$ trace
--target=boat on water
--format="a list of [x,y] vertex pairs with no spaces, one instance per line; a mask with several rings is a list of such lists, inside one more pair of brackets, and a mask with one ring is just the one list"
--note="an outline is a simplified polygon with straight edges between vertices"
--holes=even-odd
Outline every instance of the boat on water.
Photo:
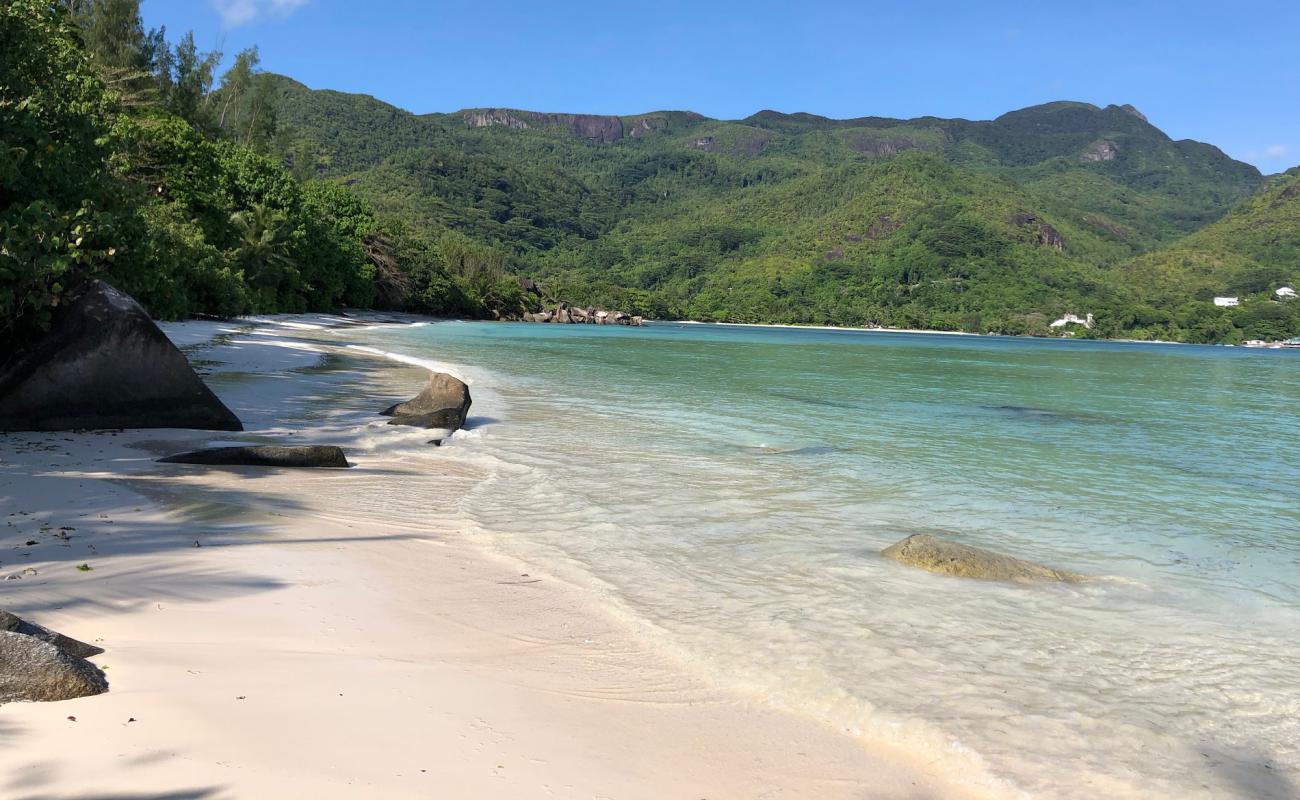
[[1272,349],[1300,349],[1300,337],[1295,337],[1290,339],[1278,341],[1250,340],[1243,343],[1244,347]]

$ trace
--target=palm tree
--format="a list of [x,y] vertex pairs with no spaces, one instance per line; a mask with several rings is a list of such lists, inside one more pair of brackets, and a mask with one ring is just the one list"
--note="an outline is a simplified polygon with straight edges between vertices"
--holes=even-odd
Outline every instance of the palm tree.
[[230,221],[239,238],[236,256],[244,271],[244,275],[250,283],[260,286],[274,286],[280,283],[284,273],[295,271],[296,265],[290,255],[290,239],[284,215],[261,204],[254,204],[251,208],[232,214]]

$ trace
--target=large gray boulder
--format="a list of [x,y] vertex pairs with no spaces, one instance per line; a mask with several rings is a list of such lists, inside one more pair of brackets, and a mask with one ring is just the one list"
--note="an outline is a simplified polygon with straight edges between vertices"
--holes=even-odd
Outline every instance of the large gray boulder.
[[393,417],[389,424],[456,430],[463,426],[472,402],[468,386],[462,381],[445,373],[434,373],[430,378],[429,385],[416,397],[411,400],[391,406],[383,411],[382,415]]
[[1055,569],[1001,554],[924,534],[916,534],[885,549],[882,554],[903,564],[943,575],[1005,581],[1054,581],[1075,582],[1086,579],[1081,574]]
[[103,653],[104,649],[71,638],[20,618],[8,612],[0,610],[0,631],[22,634],[46,642],[71,655],[80,658],[89,658]]
[[94,695],[107,691],[108,684],[103,672],[76,653],[81,652],[98,654],[101,650],[24,621],[5,613],[2,620],[7,627],[0,630],[0,702],[50,702]]
[[344,451],[338,446],[241,446],[210,448],[183,453],[159,459],[160,463],[173,463],[207,465],[252,466],[302,468],[345,468],[349,467]]
[[38,343],[0,371],[0,431],[126,428],[191,428],[217,430],[243,430],[240,421],[205,385],[185,358],[131,297],[98,280],[56,317],[50,330]]

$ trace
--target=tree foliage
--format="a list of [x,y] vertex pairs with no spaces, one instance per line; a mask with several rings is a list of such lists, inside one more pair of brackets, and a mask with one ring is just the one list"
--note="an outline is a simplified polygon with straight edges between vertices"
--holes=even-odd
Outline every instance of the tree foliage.
[[220,53],[201,53],[188,33],[173,48],[161,31],[145,31],[136,0],[14,0],[0,7],[0,340],[6,357],[48,325],[51,312],[91,276],[102,276],[134,295],[156,316],[319,310],[373,304],[382,290],[385,304],[442,313],[485,315],[507,298],[503,260],[489,246],[472,243],[455,254],[457,275],[445,269],[442,250],[407,227],[377,219],[368,203],[338,183],[310,180],[278,151],[277,96],[272,78],[259,71],[256,49],[240,53],[214,90]]

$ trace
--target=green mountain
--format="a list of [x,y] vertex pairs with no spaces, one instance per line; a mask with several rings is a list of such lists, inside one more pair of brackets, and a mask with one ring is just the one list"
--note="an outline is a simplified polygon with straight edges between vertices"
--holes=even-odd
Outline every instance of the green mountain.
[[[1273,340],[1296,336],[1300,329],[1300,302],[1280,299],[1273,291],[1285,285],[1294,289],[1300,284],[1300,167],[1271,179],[1264,190],[1217,221],[1167,247],[1142,256],[1125,265],[1128,281],[1156,308],[1194,307],[1200,309],[1215,296],[1238,296],[1243,303],[1229,318],[1221,313],[1213,316],[1221,330],[1220,339],[1232,340],[1238,337]],[[1231,321],[1239,332],[1226,327]],[[1185,301],[1189,294],[1194,300],[1190,305]]]
[[[1131,107],[1059,102],[1015,111],[992,120],[855,118],[847,120],[765,111],[733,122],[675,110],[620,117],[489,108],[416,116],[368,97],[311,90],[287,78],[275,77],[283,146],[296,171],[346,183],[371,203],[379,217],[397,219],[432,238],[449,229],[501,252],[513,270],[541,279],[552,293],[578,302],[618,306],[649,315],[725,321],[887,325],[1046,334],[1049,320],[1067,313],[1095,314],[1097,327],[1077,334],[1215,341],[1241,338],[1257,328],[1246,312],[1284,282],[1296,282],[1294,238],[1251,251],[1250,222],[1226,230],[1277,192],[1256,169],[1200,142],[1171,140]],[[1246,294],[1242,309],[1218,309],[1214,294]],[[1186,252],[1236,265],[1210,268]]]

